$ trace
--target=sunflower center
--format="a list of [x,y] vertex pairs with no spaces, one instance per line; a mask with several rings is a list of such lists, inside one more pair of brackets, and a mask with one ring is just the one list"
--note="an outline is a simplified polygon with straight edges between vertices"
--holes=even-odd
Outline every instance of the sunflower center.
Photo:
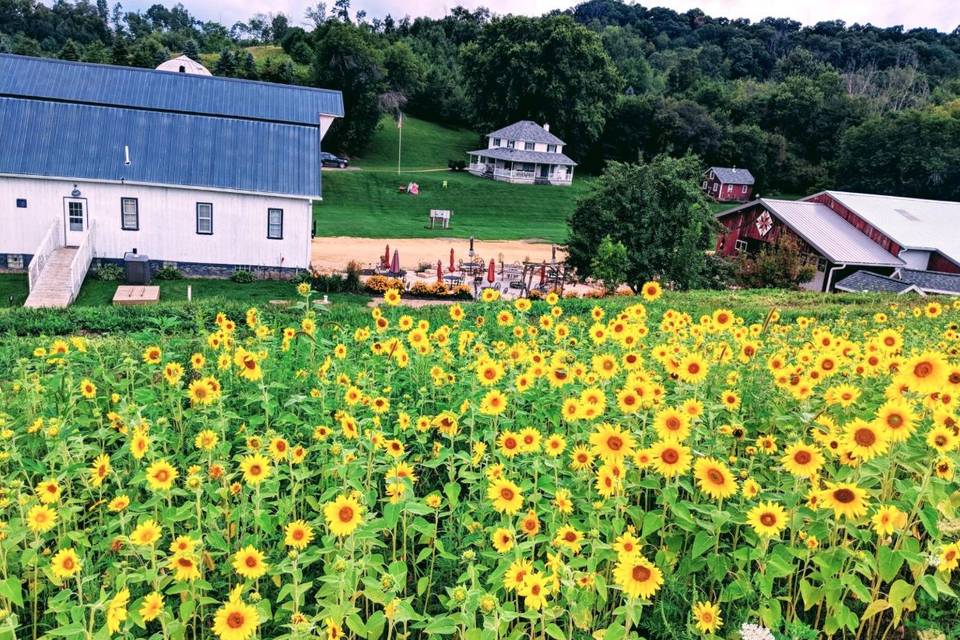
[[855,496],[854,492],[850,489],[846,488],[842,488],[834,491],[833,496],[836,501],[840,503],[847,504],[851,503],[855,500]]
[[250,555],[245,559],[245,563],[247,567],[252,568],[256,567],[258,564],[257,560],[254,556]]
[[855,431],[854,436],[855,441],[861,446],[865,447],[869,447],[876,443],[877,437],[873,430],[868,428],[860,428]]
[[244,614],[238,611],[234,611],[229,614],[227,618],[227,624],[230,628],[234,629],[238,629],[244,626],[245,620]]
[[347,523],[351,522],[354,516],[354,511],[352,507],[346,505],[341,507],[338,513],[338,517],[341,522]]
[[918,378],[923,378],[928,377],[933,372],[933,366],[930,362],[924,361],[915,365],[913,371],[914,375]]
[[160,482],[166,482],[169,478],[169,473],[166,469],[162,469],[157,471],[155,475],[155,479]]
[[724,476],[718,469],[710,469],[706,474],[707,478],[713,483],[717,485],[722,485],[726,482]]
[[633,567],[631,574],[633,579],[638,582],[645,582],[650,579],[651,575],[651,571],[645,566],[641,565],[637,565]]
[[623,446],[623,439],[615,435],[608,437],[607,444],[610,449],[614,451],[619,451]]
[[808,464],[812,461],[812,456],[810,452],[805,450],[800,450],[802,451],[797,451],[794,455],[794,460],[797,464],[804,465]]
[[777,521],[776,517],[773,513],[767,512],[761,515],[759,519],[762,524],[767,527],[771,527],[775,525]]
[[661,459],[668,464],[675,464],[679,459],[679,454],[676,449],[668,448],[663,451],[661,455]]
[[503,487],[500,491],[500,496],[501,494],[502,499],[509,501],[513,499],[515,494],[511,488],[507,487]]

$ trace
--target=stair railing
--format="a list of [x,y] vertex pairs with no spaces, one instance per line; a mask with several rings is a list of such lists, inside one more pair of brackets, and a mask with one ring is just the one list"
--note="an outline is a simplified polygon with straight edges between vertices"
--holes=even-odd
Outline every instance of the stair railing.
[[62,230],[62,219],[58,217],[52,223],[35,251],[28,268],[28,277],[29,291],[33,291],[43,269],[53,252],[62,247],[64,242]]
[[87,274],[94,255],[94,240],[95,222],[90,221],[88,228],[83,237],[71,262],[70,269],[70,302],[72,303],[76,298],[84,281]]

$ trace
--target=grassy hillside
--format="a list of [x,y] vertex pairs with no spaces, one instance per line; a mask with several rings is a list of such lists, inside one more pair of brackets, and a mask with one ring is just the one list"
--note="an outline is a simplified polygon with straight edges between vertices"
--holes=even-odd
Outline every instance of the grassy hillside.
[[[351,160],[357,170],[323,172],[324,201],[316,206],[314,214],[317,235],[395,238],[453,236],[495,240],[536,239],[562,243],[567,237],[566,220],[573,211],[577,200],[589,187],[589,180],[577,178],[571,187],[505,184],[445,170],[449,159],[466,159],[465,153],[477,146],[478,136],[470,131],[445,127],[414,118],[405,118],[400,176],[396,173],[398,130],[393,119],[388,117],[383,120],[364,156]],[[446,230],[429,230],[428,219],[429,209],[449,209],[453,211],[452,227]],[[398,192],[398,186],[417,181],[421,188],[419,197]]]

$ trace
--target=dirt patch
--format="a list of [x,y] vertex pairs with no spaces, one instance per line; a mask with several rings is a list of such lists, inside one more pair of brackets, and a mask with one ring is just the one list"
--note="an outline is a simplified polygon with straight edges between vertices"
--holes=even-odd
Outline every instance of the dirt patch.
[[[344,269],[350,260],[355,260],[365,267],[375,266],[384,254],[386,244],[390,245],[391,257],[394,250],[398,251],[402,269],[415,270],[421,262],[435,264],[438,260],[442,261],[444,268],[448,267],[450,248],[454,249],[456,265],[461,259],[468,260],[469,240],[460,238],[390,239],[378,239],[347,237],[319,237],[312,240],[312,266],[321,271],[335,271]],[[548,243],[525,241],[486,241],[474,240],[475,254],[485,261],[492,259],[509,263],[527,260],[535,262],[550,262],[552,258],[552,245]],[[566,255],[558,246],[555,259],[562,260]]]

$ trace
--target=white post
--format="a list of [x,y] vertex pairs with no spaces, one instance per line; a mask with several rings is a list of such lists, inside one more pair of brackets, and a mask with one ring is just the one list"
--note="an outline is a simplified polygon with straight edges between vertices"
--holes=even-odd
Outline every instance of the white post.
[[398,128],[398,167],[397,172],[399,176],[401,172],[401,162],[402,140],[403,117],[402,112],[400,114]]
[[188,285],[187,290],[187,298],[188,302],[193,300],[192,299],[192,285]]

